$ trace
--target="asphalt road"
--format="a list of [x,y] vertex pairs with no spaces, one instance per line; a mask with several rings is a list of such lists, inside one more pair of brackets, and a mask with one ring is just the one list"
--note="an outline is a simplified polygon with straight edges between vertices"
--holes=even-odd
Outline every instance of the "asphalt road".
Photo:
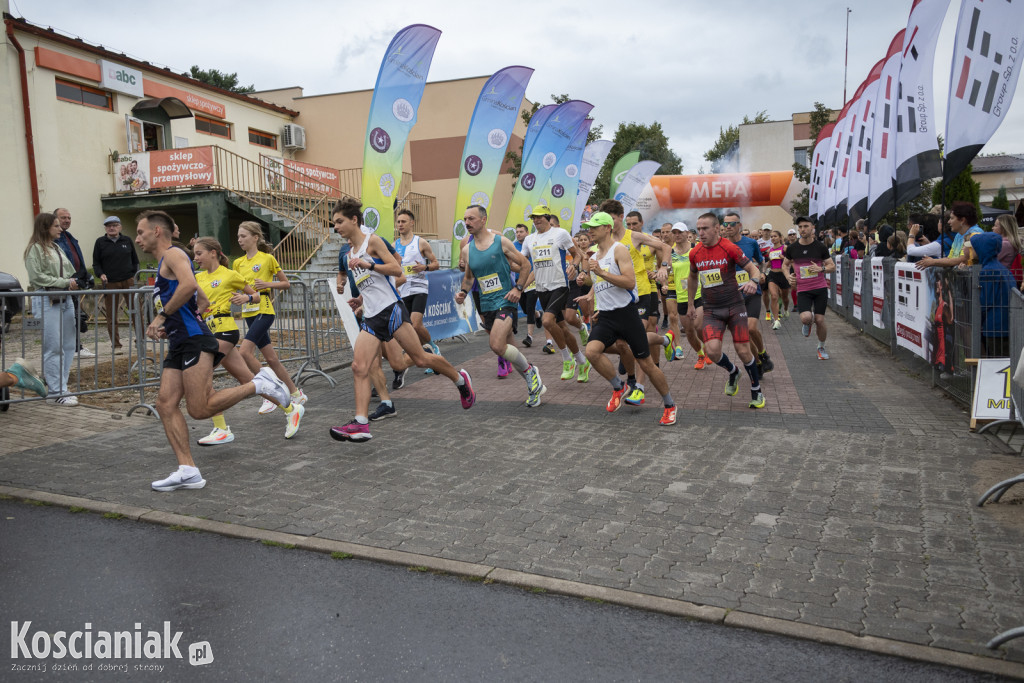
[[[125,680],[594,681],[923,681],[994,681],[996,677],[596,603],[383,565],[181,530],[6,500],[0,502],[0,615],[0,650],[6,657],[0,680]],[[94,659],[12,658],[12,639],[17,653],[56,641],[56,631],[86,631],[99,643],[101,631],[140,631],[143,644],[151,631],[163,632],[165,620],[171,633],[182,632],[177,644],[183,658]],[[205,641],[213,662],[190,666],[188,644]],[[55,671],[55,665],[75,666],[77,670]],[[127,670],[100,670],[113,665]]]

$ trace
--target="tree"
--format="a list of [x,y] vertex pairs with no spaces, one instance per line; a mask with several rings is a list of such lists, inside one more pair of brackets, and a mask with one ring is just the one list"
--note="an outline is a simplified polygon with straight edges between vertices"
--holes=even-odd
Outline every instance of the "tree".
[[1005,210],[1009,210],[1010,207],[1007,196],[1007,192],[1005,186],[1001,185],[991,203],[992,208]]
[[[812,141],[812,145],[806,149],[808,160],[813,154],[813,145],[821,131],[832,119],[836,113],[820,102],[815,102],[810,115],[810,127],[808,138]],[[804,187],[791,204],[791,213],[797,216],[806,216],[809,212],[809,188]],[[811,174],[809,166],[794,162],[793,167],[795,179],[805,184],[810,184]]]
[[972,176],[973,168],[971,163],[962,171],[945,186],[945,194],[943,194],[944,183],[940,180],[936,182],[931,196],[933,204],[944,204],[947,209],[956,201],[965,201],[971,203],[975,206],[978,218],[982,216],[980,204],[980,184],[974,181]]
[[[516,183],[521,172],[522,158],[522,146],[518,150],[510,149],[506,151],[505,160],[510,163],[510,172],[513,178],[513,188]],[[543,106],[538,102],[534,102],[530,110],[524,109],[519,114],[526,125],[527,131],[533,115]],[[588,143],[600,139],[603,130],[603,124],[591,125],[586,142]],[[552,94],[553,104],[560,105],[572,99],[567,93],[558,95]],[[588,116],[587,120],[592,120],[593,116]]]
[[669,142],[660,123],[655,121],[651,124],[634,123],[620,123],[613,139],[613,144],[604,164],[596,180],[590,197],[601,200],[609,197],[611,170],[617,160],[628,152],[640,150],[640,160],[654,160],[661,164],[657,174],[664,175],[674,175],[682,173],[683,168],[680,157],[669,148]]
[[[739,126],[732,125],[724,129],[720,128],[720,134],[718,139],[712,147],[704,155],[704,159],[711,163],[711,173],[718,173],[725,170],[738,148],[739,142]],[[741,125],[756,123],[763,123],[769,121],[766,110],[762,110],[752,119],[745,115]]]
[[237,72],[229,74],[220,71],[216,69],[202,70],[196,65],[190,66],[190,76],[193,78],[205,83],[231,92],[242,93],[250,93],[255,92],[255,87],[251,84],[247,86],[238,86],[239,80]]

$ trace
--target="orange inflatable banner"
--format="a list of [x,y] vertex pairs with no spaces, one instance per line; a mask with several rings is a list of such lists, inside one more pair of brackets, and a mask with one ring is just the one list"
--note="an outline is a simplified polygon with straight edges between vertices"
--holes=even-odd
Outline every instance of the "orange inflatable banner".
[[793,171],[783,171],[725,174],[681,175],[670,176],[656,175],[650,181],[657,202],[661,209],[706,209],[755,206],[778,206],[782,204],[793,178]]

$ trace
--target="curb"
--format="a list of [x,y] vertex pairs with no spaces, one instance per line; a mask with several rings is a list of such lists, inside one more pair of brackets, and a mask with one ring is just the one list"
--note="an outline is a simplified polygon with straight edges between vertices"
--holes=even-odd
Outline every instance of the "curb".
[[233,538],[269,542],[321,553],[343,552],[358,559],[400,566],[423,568],[435,572],[480,579],[509,586],[592,600],[699,621],[740,628],[922,662],[1015,678],[1024,679],[1024,664],[873,636],[860,636],[841,630],[661,597],[479,564],[320,538],[311,537],[210,520],[151,509],[41,491],[0,485],[0,496],[64,507],[77,507],[93,513],[116,514],[126,519],[167,526],[180,526]]

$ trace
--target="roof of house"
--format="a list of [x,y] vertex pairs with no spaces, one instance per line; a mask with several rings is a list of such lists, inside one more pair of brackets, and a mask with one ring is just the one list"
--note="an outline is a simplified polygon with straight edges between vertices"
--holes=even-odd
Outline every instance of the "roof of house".
[[1024,154],[997,154],[993,155],[976,157],[971,161],[973,173],[986,173],[1003,172],[1019,170],[1024,170]]

